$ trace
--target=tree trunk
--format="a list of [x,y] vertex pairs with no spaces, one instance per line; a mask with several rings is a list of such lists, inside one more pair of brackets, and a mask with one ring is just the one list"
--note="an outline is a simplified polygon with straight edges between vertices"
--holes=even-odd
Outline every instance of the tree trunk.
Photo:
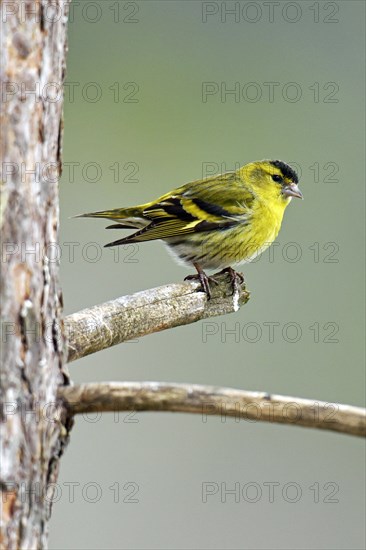
[[48,524],[61,454],[66,443],[71,423],[57,401],[57,388],[68,380],[64,366],[64,341],[61,317],[62,297],[58,281],[58,180],[61,170],[61,147],[63,91],[66,45],[66,29],[68,1],[57,0],[26,1],[2,2],[2,84],[1,147],[2,154],[1,223],[2,238],[1,287],[2,368],[1,373],[2,402],[1,435],[1,481],[2,501],[1,546],[8,549],[44,548],[47,544]]

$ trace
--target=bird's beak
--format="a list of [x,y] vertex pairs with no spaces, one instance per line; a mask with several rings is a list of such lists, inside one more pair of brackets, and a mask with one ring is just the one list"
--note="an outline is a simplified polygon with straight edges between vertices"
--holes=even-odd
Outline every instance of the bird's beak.
[[298,186],[298,185],[293,182],[284,187],[282,191],[282,194],[286,197],[295,197],[303,199],[303,196]]

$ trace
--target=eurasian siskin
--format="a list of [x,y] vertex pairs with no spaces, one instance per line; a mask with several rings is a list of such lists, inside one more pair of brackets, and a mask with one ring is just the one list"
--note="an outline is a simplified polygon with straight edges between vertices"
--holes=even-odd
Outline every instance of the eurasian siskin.
[[203,288],[210,298],[210,282],[215,280],[205,274],[204,269],[221,269],[230,273],[234,287],[237,278],[244,279],[232,269],[232,265],[250,261],[265,250],[275,239],[280,229],[285,209],[293,197],[303,198],[298,186],[298,177],[295,171],[287,164],[281,161],[262,160],[250,163],[234,171],[188,183],[171,191],[154,201],[138,206],[101,211],[84,214],[79,217],[105,218],[119,222],[108,227],[108,229],[138,229],[133,234],[107,244],[108,247],[159,239],[163,240],[179,261],[195,267]]

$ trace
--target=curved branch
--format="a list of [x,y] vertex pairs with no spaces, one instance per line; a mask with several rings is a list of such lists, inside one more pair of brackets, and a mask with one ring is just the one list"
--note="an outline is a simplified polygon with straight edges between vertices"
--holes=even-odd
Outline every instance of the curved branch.
[[233,416],[237,422],[241,420],[271,422],[323,429],[359,436],[366,436],[366,409],[352,406],[277,395],[270,395],[266,393],[208,386],[187,384],[177,384],[154,382],[131,382],[115,383],[96,383],[77,386],[60,388],[59,395],[72,414],[92,412],[123,411],[163,411],[193,413],[200,414],[205,423],[208,415]]
[[207,300],[207,295],[200,290],[200,282],[185,282],[173,284],[151,289],[126,296],[81,311],[68,316],[64,319],[65,331],[68,338],[67,361],[70,362],[96,352],[135,338],[181,325],[192,323],[202,319],[234,312],[249,300],[249,293],[245,290],[245,286],[241,287],[233,294],[228,275],[215,276],[219,284],[212,287],[212,300]]

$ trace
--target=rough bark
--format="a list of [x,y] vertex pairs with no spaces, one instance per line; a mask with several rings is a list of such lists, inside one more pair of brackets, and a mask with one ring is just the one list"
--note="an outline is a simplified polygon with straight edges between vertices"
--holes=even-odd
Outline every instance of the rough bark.
[[61,320],[62,298],[58,280],[58,263],[53,261],[58,234],[58,179],[61,169],[61,144],[63,96],[62,87],[65,69],[67,0],[16,1],[2,3],[2,72],[1,157],[2,161],[1,216],[2,235],[1,290],[2,368],[1,373],[2,403],[0,432],[1,440],[1,488],[2,496],[1,542],[2,548],[13,549],[46,547],[51,498],[47,498],[57,478],[60,456],[67,439],[69,423],[57,398],[57,387],[67,379],[63,366],[65,354]]
[[181,325],[192,323],[202,319],[235,312],[249,300],[249,294],[245,289],[245,285],[238,287],[233,294],[229,276],[224,275],[215,276],[219,284],[212,287],[212,297],[208,301],[206,294],[200,290],[201,286],[198,282],[176,283],[136,293],[130,296],[125,296],[65,317],[65,329],[68,341],[67,352],[67,360],[70,362],[122,342]]

